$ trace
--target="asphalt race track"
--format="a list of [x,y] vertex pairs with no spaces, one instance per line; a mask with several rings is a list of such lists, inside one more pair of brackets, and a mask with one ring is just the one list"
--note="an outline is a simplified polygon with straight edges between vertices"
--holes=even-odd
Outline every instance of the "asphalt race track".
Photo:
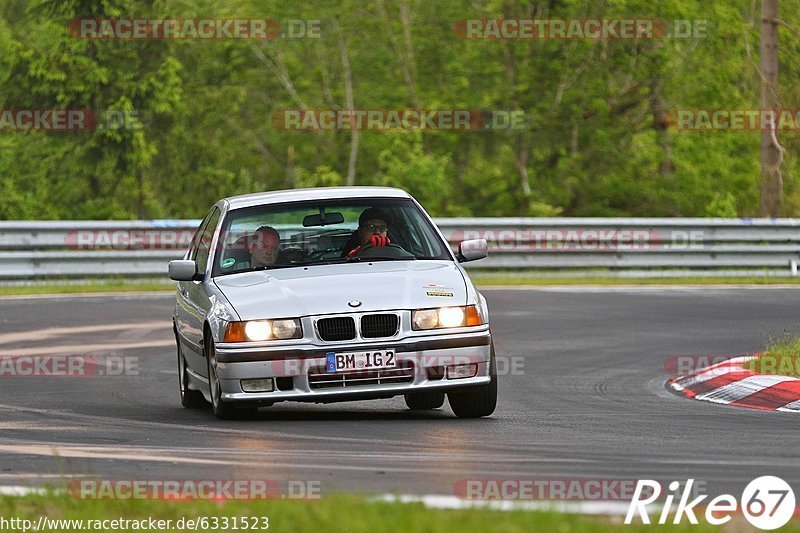
[[764,475],[778,475],[794,486],[800,485],[800,417],[792,413],[756,411],[682,399],[665,391],[664,359],[674,354],[743,354],[759,350],[770,337],[796,328],[800,311],[800,289],[677,288],[486,290],[501,372],[499,407],[490,419],[458,420],[447,407],[420,415],[406,409],[401,397],[388,400],[325,405],[283,403],[260,411],[254,420],[227,422],[215,420],[210,410],[188,411],[179,406],[175,351],[170,326],[172,294],[89,297],[0,299],[0,355],[101,354],[128,358],[129,374],[80,377],[0,377],[0,485],[58,484],[73,478],[146,480],[254,479],[319,481],[323,492],[334,490],[452,495],[454,484],[463,479],[695,479],[705,482],[710,493],[740,493],[749,480]]

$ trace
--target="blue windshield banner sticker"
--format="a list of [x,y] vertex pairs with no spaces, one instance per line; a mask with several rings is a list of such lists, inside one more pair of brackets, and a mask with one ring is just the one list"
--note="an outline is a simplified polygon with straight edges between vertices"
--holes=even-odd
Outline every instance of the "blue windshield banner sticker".
[[331,352],[326,354],[327,364],[327,372],[336,372],[335,355],[335,353]]

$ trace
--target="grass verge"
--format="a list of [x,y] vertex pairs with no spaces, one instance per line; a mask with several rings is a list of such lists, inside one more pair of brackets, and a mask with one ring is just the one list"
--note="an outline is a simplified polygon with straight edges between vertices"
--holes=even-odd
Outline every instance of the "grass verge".
[[769,343],[764,354],[757,358],[744,364],[743,368],[749,369],[761,374],[768,374],[788,376],[800,378],[800,335],[792,337],[788,337]]
[[585,285],[601,285],[605,286],[618,285],[763,285],[800,285],[800,277],[767,277],[763,276],[733,277],[682,277],[642,278],[603,276],[591,277],[538,277],[534,275],[502,275],[486,273],[470,273],[470,277],[479,287],[484,286],[533,286],[566,285],[576,286]]
[[71,281],[67,280],[57,280],[28,285],[0,285],[0,296],[48,294],[65,294],[111,292],[138,292],[161,291],[175,291],[173,282],[166,283],[162,280],[149,279],[137,280],[115,278],[113,279]]
[[[362,496],[339,494],[312,501],[290,500],[234,501],[222,503],[204,501],[186,502],[139,500],[114,501],[77,499],[64,494],[30,495],[22,497],[0,496],[0,518],[28,520],[35,526],[42,516],[52,519],[84,521],[83,530],[87,530],[86,521],[122,520],[171,520],[170,526],[159,530],[235,531],[233,517],[237,517],[239,530],[243,529],[242,517],[248,517],[248,526],[253,524],[253,517],[258,518],[258,528],[246,528],[250,531],[263,531],[261,517],[268,517],[269,531],[288,532],[330,531],[367,532],[400,531],[451,532],[516,532],[539,531],[574,532],[614,531],[622,529],[643,530],[647,525],[624,526],[620,517],[594,517],[542,511],[499,511],[480,509],[446,510],[425,508],[421,503],[406,504],[402,503],[373,502]],[[718,528],[704,524],[693,526],[684,519],[685,524],[657,526],[659,531],[690,531],[695,532],[718,531]],[[49,523],[45,530],[56,532],[79,530],[76,525]],[[204,518],[207,526],[213,526],[215,517],[218,527],[188,527],[186,521]],[[112,524],[97,522],[104,527],[91,529],[97,531],[111,531]],[[800,531],[800,522],[787,524],[787,530]],[[128,524],[113,531],[143,530]],[[223,518],[227,518],[228,528],[223,528]],[[744,522],[740,515],[732,521]],[[183,528],[176,527],[183,518]],[[9,530],[23,531],[20,527]]]
[[[544,277],[533,275],[482,273],[469,274],[478,287],[499,286],[565,286],[597,285],[601,286],[624,285],[642,286],[653,285],[775,285],[800,285],[800,278],[786,277],[688,277],[661,278],[595,277]],[[154,279],[136,280],[116,278],[112,279],[72,281],[68,280],[56,280],[28,285],[0,285],[0,296],[51,294],[64,294],[110,292],[131,292],[174,291],[173,283]]]

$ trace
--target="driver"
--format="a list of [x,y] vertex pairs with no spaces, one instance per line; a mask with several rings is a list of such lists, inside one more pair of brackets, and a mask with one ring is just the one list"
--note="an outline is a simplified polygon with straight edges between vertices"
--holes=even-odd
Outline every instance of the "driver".
[[371,207],[362,212],[359,218],[358,236],[360,240],[360,244],[349,252],[347,253],[347,257],[354,257],[365,245],[369,244],[374,247],[381,247],[389,245],[391,242],[387,235],[388,231],[388,222],[390,218],[387,213],[379,208]]

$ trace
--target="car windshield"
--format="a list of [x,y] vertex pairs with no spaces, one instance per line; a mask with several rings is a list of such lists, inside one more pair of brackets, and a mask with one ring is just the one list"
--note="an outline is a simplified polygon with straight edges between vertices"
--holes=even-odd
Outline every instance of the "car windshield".
[[214,261],[212,276],[218,276],[254,270],[364,261],[452,260],[446,245],[417,205],[409,199],[366,199],[314,201],[267,205],[231,210],[224,221]]

